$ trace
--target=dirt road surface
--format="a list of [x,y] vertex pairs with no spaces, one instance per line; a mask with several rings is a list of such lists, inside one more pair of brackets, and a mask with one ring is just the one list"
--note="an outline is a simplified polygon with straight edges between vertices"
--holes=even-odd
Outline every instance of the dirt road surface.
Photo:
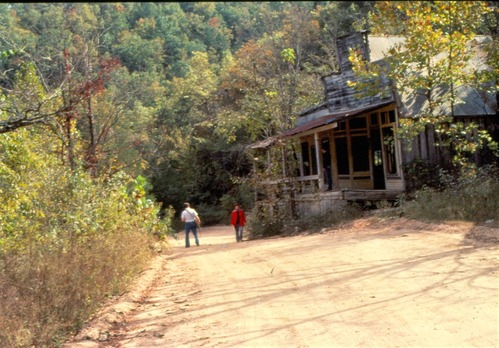
[[67,347],[481,347],[499,347],[499,229],[459,222],[442,224],[429,224],[403,219],[377,219],[368,218],[358,220],[337,230],[329,230],[322,233],[237,243],[231,226],[204,227],[200,234],[201,247],[184,248],[183,234],[171,242],[171,250],[165,255],[159,256],[143,274],[132,291],[104,308]]

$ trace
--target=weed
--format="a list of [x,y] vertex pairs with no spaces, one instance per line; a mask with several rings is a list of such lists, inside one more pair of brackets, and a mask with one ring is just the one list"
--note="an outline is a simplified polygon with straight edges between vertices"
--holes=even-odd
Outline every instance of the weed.
[[[161,223],[155,214],[160,208],[146,200],[138,200],[135,194],[143,183],[131,180],[125,176],[119,176],[105,183],[100,183],[83,173],[66,172],[62,169],[55,173],[47,168],[47,176],[40,174],[35,181],[28,182],[18,189],[14,185],[10,186],[10,195],[1,197],[5,203],[0,209],[0,295],[0,347],[53,347],[62,343],[67,335],[78,331],[83,323],[108,297],[123,292],[133,277],[143,269],[152,255],[151,244],[168,229],[169,215]],[[130,180],[132,189],[127,190],[127,184]]]
[[334,206],[324,213],[291,219],[291,214],[282,206],[274,206],[272,210],[267,207],[260,206],[253,210],[249,217],[248,229],[251,239],[282,235],[288,235],[292,234],[296,231],[318,232],[325,228],[332,228],[344,222],[353,220],[362,216],[362,207],[357,204],[353,203],[351,204]]
[[414,219],[437,220],[463,220],[477,222],[481,222],[494,220],[497,221],[499,214],[499,175],[499,168],[491,166],[486,166],[464,174],[457,178],[444,189],[440,189],[424,187],[415,192],[413,200],[403,202],[402,206],[406,216]]

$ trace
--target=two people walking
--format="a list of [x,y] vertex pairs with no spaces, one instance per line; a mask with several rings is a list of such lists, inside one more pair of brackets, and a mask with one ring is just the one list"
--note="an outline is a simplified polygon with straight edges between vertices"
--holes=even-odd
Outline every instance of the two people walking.
[[[198,234],[198,229],[200,221],[199,215],[195,209],[191,208],[189,203],[184,203],[184,209],[181,215],[181,219],[185,224],[185,247],[188,248],[190,247],[190,239],[189,235],[191,231],[198,247],[200,244]],[[231,223],[234,227],[236,236],[236,242],[242,242],[243,238],[243,233],[244,227],[246,223],[246,217],[244,211],[239,204],[235,204],[234,209],[231,214]]]

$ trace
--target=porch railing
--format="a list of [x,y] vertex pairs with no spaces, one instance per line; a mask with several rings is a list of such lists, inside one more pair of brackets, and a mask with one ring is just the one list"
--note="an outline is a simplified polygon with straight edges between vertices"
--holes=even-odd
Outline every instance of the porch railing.
[[279,179],[267,180],[262,183],[266,185],[275,185],[281,183],[290,183],[291,181],[297,183],[298,191],[301,193],[313,193],[319,191],[319,185],[320,175],[310,175],[308,176],[304,176],[291,178],[283,178]]

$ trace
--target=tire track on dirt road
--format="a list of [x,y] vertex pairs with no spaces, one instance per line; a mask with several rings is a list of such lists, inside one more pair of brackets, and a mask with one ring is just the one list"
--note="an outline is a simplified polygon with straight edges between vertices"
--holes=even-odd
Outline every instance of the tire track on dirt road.
[[321,234],[259,240],[236,243],[232,228],[227,226],[204,228],[201,233],[201,246],[185,249],[182,237],[172,242],[172,250],[163,260],[161,269],[136,308],[126,318],[125,323],[111,331],[107,341],[92,343],[97,347],[383,347],[498,347],[498,248],[496,243],[476,246],[464,239],[471,226],[465,225],[447,230],[440,225],[436,231],[425,225],[412,226],[404,220],[397,224],[384,224],[377,227],[353,227]]

